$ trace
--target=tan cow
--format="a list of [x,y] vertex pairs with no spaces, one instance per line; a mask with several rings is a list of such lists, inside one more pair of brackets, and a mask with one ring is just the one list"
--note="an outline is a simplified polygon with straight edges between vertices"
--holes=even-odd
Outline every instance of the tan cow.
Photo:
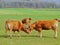
[[[5,23],[6,31],[7,34],[7,31],[10,31],[10,37],[12,37],[12,32],[13,32],[17,31],[19,36],[21,30],[22,31],[23,31],[27,33],[28,34],[29,34],[29,30],[27,29],[26,28],[22,22],[15,20],[6,20],[6,25]],[[25,21],[29,20],[30,22],[30,19],[28,17]]]
[[53,30],[55,34],[54,33],[54,37],[57,37],[57,34],[58,22],[60,22],[60,20],[56,19],[52,20],[39,20],[30,25],[30,30],[31,28],[30,32],[31,31],[34,29],[39,32],[39,36],[42,37],[42,30],[48,30],[52,29]]

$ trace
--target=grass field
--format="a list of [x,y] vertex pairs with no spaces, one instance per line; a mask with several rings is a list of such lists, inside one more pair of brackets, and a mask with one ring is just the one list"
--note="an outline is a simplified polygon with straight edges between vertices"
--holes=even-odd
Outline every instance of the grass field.
[[[31,17],[32,18],[32,22],[36,21],[37,20],[49,20],[57,18],[60,19],[60,9],[36,9],[22,8],[0,8],[0,45],[60,45],[60,22],[59,24],[58,31],[58,35],[57,39],[53,38],[54,32],[51,30],[47,31],[43,31],[43,38],[38,37],[38,32],[34,31],[32,31],[30,35],[27,34],[22,31],[21,31],[19,39],[17,36],[17,32],[15,33],[15,37],[14,35],[11,40],[9,37],[5,38],[5,21],[8,19],[19,20],[20,22],[23,18],[27,18]],[[9,32],[8,33],[9,35]]]

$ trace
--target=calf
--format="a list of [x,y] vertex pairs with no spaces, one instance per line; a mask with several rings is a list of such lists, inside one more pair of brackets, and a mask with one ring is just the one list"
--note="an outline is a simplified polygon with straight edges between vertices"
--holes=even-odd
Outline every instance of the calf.
[[[13,32],[17,31],[19,33],[18,36],[20,33],[20,31],[23,31],[29,34],[29,30],[27,29],[26,28],[22,22],[15,20],[6,20],[5,29],[6,27],[6,34],[9,29],[10,33],[10,37],[12,37],[12,30]],[[25,19],[25,21],[26,21],[26,20]]]
[[53,30],[55,34],[54,37],[57,37],[57,32],[58,22],[60,22],[60,20],[56,19],[52,20],[41,20],[37,21],[30,25],[30,31],[32,31],[34,29],[39,32],[39,36],[42,37],[42,30],[48,30],[52,29]]

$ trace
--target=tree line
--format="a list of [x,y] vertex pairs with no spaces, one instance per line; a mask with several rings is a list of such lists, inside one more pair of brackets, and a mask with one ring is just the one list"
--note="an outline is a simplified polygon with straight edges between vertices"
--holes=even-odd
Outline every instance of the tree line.
[[30,1],[24,1],[22,2],[0,2],[0,8],[60,8],[60,4],[58,4],[54,2],[40,2],[36,1],[38,2]]

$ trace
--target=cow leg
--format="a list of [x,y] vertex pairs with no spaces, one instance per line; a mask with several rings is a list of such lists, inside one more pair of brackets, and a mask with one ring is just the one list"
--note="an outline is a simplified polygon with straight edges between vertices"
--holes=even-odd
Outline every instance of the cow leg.
[[57,38],[57,26],[52,28],[54,31],[54,37]]
[[39,37],[43,38],[42,37],[42,31],[39,32]]
[[20,35],[20,30],[18,30],[18,38]]
[[5,27],[6,31],[5,34],[6,32],[6,36],[7,38],[8,27],[6,23]]
[[20,32],[18,32],[18,38],[20,36]]
[[7,36],[8,28],[7,30],[6,28],[6,33],[5,31],[6,34],[6,38]]
[[15,31],[12,31],[12,36],[15,36]]
[[57,38],[57,29],[55,29],[54,32],[54,34],[55,32],[54,37]]
[[12,38],[12,28],[10,31],[10,38]]
[[39,36],[40,37],[42,38],[42,29],[40,28],[38,28]]

